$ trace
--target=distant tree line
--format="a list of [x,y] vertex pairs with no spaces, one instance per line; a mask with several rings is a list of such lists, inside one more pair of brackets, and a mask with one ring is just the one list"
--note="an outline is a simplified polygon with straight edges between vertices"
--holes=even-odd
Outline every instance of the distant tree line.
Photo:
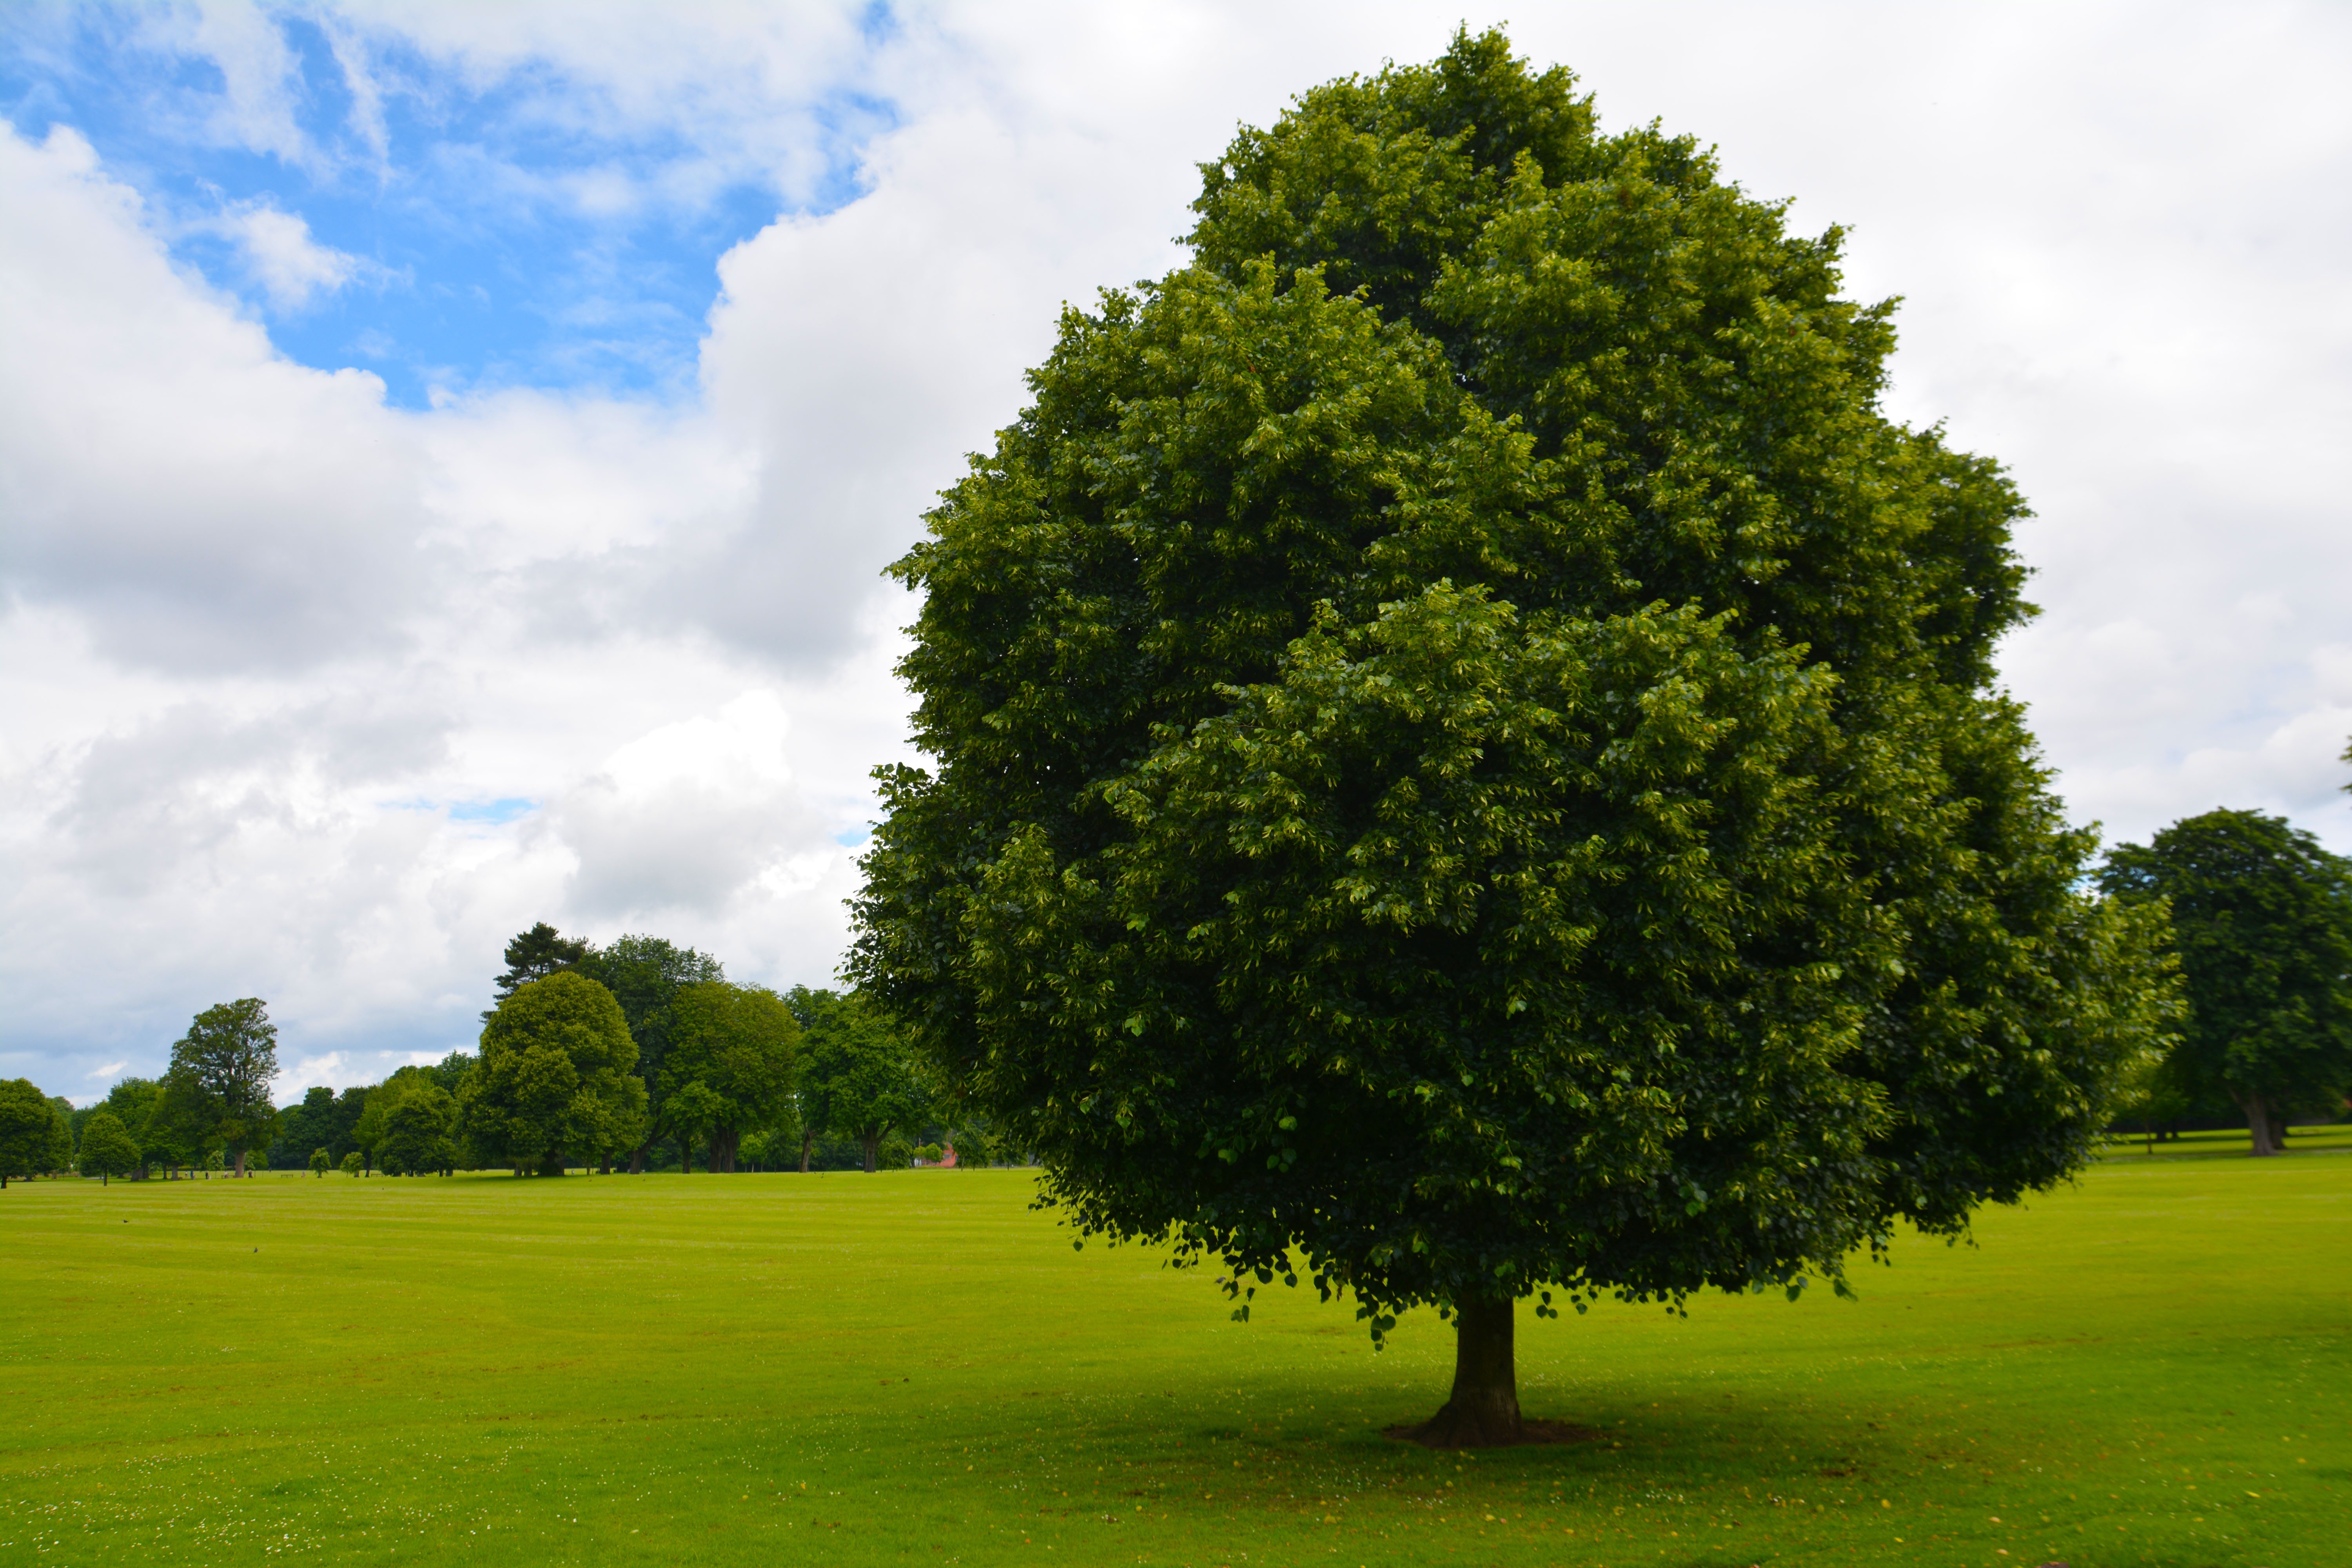
[[106,1180],[268,1168],[409,1176],[490,1168],[548,1173],[583,1165],[608,1173],[884,1170],[941,1158],[950,1147],[966,1168],[1012,1161],[983,1121],[950,1116],[897,1032],[861,995],[801,986],[785,993],[729,982],[718,959],[658,937],[630,934],[600,947],[541,922],[509,942],[476,1052],[453,1051],[435,1064],[402,1067],[378,1083],[340,1089],[316,1085],[283,1110],[270,1105],[277,1034],[259,998],[223,1004],[196,1016],[163,1078],[126,1077],[87,1109],[44,1097],[27,1079],[0,1085],[0,1177],[74,1170]]

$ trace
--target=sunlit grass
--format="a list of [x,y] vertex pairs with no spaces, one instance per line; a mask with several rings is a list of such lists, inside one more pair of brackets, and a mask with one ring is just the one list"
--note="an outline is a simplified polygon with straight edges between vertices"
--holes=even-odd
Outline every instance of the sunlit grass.
[[1975,1249],[1903,1241],[1892,1269],[1860,1269],[1861,1300],[1707,1298],[1683,1319],[1623,1306],[1519,1327],[1522,1392],[1530,1413],[1601,1427],[1601,1443],[1454,1458],[1379,1437],[1442,1399],[1451,1344],[1432,1315],[1411,1315],[1377,1358],[1347,1310],[1276,1288],[1242,1327],[1205,1279],[1134,1250],[1071,1249],[1016,1172],[602,1178],[13,1184],[0,1200],[1,1563],[734,1563],[1682,1564],[2315,1564],[2343,1561],[2352,1482],[2352,1425],[2343,1417],[2352,1260],[2352,1159],[2316,1153],[2271,1160],[2114,1163],[2074,1189],[1983,1216]]

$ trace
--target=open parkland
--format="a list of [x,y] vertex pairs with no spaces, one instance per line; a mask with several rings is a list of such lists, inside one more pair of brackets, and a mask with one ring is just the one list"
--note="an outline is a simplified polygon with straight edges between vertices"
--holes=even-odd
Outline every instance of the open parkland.
[[2076,1184],[1981,1213],[1969,1246],[1898,1237],[1889,1267],[1853,1266],[1858,1298],[1696,1297],[1684,1315],[1614,1302],[1552,1322],[1518,1315],[1519,1391],[1529,1414],[1591,1427],[1587,1442],[1437,1454],[1381,1435],[1443,1400],[1454,1337],[1430,1312],[1410,1314],[1377,1355],[1349,1306],[1276,1288],[1238,1325],[1208,1279],[1142,1247],[1072,1247],[1022,1169],[751,1175],[151,1180],[11,1183],[1,1204],[0,1563],[1148,1563],[1195,1568],[1349,1563],[1655,1565],[1778,1563],[2332,1565],[2352,1563],[2352,1126],[2299,1129],[2284,1158],[2245,1160],[2243,1133],[2115,1143]]

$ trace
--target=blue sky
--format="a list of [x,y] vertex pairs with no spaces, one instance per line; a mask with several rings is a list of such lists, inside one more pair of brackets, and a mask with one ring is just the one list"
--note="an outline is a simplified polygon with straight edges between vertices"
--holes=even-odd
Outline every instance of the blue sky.
[[[543,58],[488,68],[436,56],[415,39],[313,11],[272,11],[264,19],[278,50],[263,80],[236,81],[188,20],[154,6],[79,5],[14,16],[0,30],[0,100],[20,133],[38,139],[61,123],[90,141],[110,171],[142,193],[175,259],[247,304],[288,357],[320,369],[359,366],[382,375],[395,406],[425,407],[436,395],[521,385],[670,398],[689,390],[723,252],[784,214],[824,215],[856,195],[861,146],[894,123],[893,106],[856,84],[860,59],[803,102],[772,106],[794,121],[801,155],[786,169],[722,141],[698,140],[689,122],[617,111],[606,96]],[[887,43],[895,22],[878,4],[856,16],[861,55]]]

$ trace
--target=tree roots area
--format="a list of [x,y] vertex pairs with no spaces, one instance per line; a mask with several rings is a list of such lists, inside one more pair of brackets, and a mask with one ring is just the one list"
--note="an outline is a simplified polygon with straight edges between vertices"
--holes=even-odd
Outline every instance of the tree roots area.
[[1377,1356],[1346,1305],[1276,1289],[1238,1325],[1210,1279],[1141,1249],[1071,1248],[1019,1172],[370,1179],[273,1173],[243,1182],[12,1182],[0,1205],[10,1289],[0,1295],[12,1419],[0,1443],[0,1561],[424,1563],[1394,1564],[2271,1564],[2339,1561],[2352,1492],[2342,1300],[2352,1156],[2291,1153],[2283,1159],[2101,1164],[2077,1187],[1982,1215],[1972,1248],[1898,1237],[1891,1268],[1853,1267],[1860,1300],[1702,1297],[1682,1316],[1618,1302],[1555,1321],[1514,1314],[1512,1436],[1454,1331],[1431,1311],[1407,1314]]

